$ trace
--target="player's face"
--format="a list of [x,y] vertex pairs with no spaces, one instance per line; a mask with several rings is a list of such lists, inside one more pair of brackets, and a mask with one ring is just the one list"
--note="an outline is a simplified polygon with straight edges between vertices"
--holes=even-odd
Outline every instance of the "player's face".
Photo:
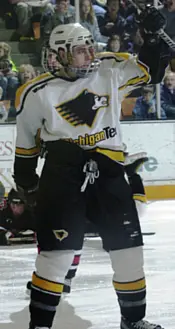
[[24,204],[18,203],[12,203],[11,202],[10,207],[12,211],[14,216],[17,217],[21,215],[22,215],[22,214],[24,211]]
[[56,54],[52,53],[50,53],[48,57],[48,62],[49,66],[53,67],[55,70],[60,68],[61,66],[58,61],[57,58]]
[[72,52],[72,67],[75,68],[88,68],[90,64],[91,64],[94,59],[94,48],[91,46],[85,45],[81,45],[83,46],[77,46],[73,47]]

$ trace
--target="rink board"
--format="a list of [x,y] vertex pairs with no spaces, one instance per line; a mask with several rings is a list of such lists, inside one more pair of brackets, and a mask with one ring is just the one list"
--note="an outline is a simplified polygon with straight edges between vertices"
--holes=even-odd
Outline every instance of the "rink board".
[[[123,122],[122,125],[123,140],[127,145],[129,153],[139,152],[143,151],[147,152],[149,159],[147,163],[143,165],[139,172],[144,180],[148,199],[170,199],[175,198],[175,122],[169,121],[160,121],[162,122],[153,121],[151,122]],[[16,132],[16,125],[9,124],[7,125],[1,125],[0,134],[0,168],[5,176],[12,180],[11,175],[12,175],[14,156]],[[10,185],[6,181],[2,179],[7,191],[10,189]],[[38,172],[40,172],[43,162],[41,161],[38,166]]]

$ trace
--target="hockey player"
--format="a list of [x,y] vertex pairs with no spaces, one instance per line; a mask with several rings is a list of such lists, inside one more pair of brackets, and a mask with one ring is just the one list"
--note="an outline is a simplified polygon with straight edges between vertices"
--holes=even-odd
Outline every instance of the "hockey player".
[[[122,142],[120,127],[120,117],[121,103],[125,95],[134,88],[143,83],[157,83],[161,81],[168,62],[168,50],[163,42],[157,37],[156,32],[165,26],[165,21],[161,14],[154,8],[148,8],[142,17],[141,24],[145,31],[144,44],[137,58],[127,54],[104,53],[96,58],[91,34],[79,24],[60,25],[54,29],[50,36],[49,46],[43,54],[44,58],[44,64],[53,75],[47,74],[41,76],[21,87],[17,93],[16,104],[18,112],[17,117],[17,129],[16,152],[14,168],[14,177],[18,190],[29,205],[36,204],[37,230],[37,238],[41,250],[36,260],[36,270],[33,274],[30,307],[30,329],[51,328],[56,310],[63,290],[64,278],[73,260],[75,250],[82,250],[86,217],[97,225],[103,244],[104,249],[108,251],[114,273],[113,284],[117,294],[121,313],[121,329],[140,329],[144,328],[161,329],[161,325],[151,324],[144,320],[146,305],[146,288],[143,264],[142,238],[138,216],[132,196],[131,188],[124,176]],[[37,132],[40,128],[46,149],[46,157],[44,167],[39,181],[36,173],[37,160],[40,151],[36,141]],[[62,66],[61,70],[53,66],[48,57],[51,52],[57,55],[57,59]]]

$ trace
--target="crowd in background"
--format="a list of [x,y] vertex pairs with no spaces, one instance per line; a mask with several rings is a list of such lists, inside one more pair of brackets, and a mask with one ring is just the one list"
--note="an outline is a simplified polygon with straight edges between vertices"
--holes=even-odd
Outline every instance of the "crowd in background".
[[[80,0],[80,23],[92,33],[97,51],[127,52],[137,54],[143,42],[142,33],[138,27],[137,19],[138,17],[137,10],[129,0]],[[1,0],[0,8],[1,16],[5,23],[6,29],[15,29],[11,41],[37,41],[39,45],[40,54],[43,46],[47,43],[52,29],[59,24],[65,24],[75,22],[75,13],[74,0]],[[11,55],[11,48],[8,42],[0,42],[0,123],[15,121],[16,112],[14,104],[16,91],[18,87],[39,74],[31,64],[25,64],[18,67],[13,60],[13,55]],[[142,120],[157,119],[155,87],[150,85],[138,89],[136,93],[124,101],[122,111],[122,119]],[[173,59],[161,85],[161,104],[160,119],[175,119],[175,74],[174,61]],[[161,0],[159,9],[167,20],[167,25],[165,30],[170,37],[175,41],[175,0]],[[144,8],[148,1],[142,0],[135,0],[140,7]],[[10,102],[10,106],[6,110],[6,102]]]

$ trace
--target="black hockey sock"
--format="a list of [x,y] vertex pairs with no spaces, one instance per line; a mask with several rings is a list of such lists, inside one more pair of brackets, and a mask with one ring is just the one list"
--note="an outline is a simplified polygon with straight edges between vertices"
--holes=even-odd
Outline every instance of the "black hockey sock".
[[144,318],[145,314],[146,306],[146,289],[145,278],[144,278],[139,279],[139,280],[131,282],[118,282],[114,281],[113,284],[118,297],[118,301],[120,306],[121,314],[122,316],[130,322],[136,322]]
[[63,291],[63,284],[61,284],[44,279],[39,277],[34,273],[33,275],[31,289],[31,300],[29,308],[31,316],[31,328],[35,328],[35,326],[51,328],[56,311],[56,308],[59,303],[62,291]]

